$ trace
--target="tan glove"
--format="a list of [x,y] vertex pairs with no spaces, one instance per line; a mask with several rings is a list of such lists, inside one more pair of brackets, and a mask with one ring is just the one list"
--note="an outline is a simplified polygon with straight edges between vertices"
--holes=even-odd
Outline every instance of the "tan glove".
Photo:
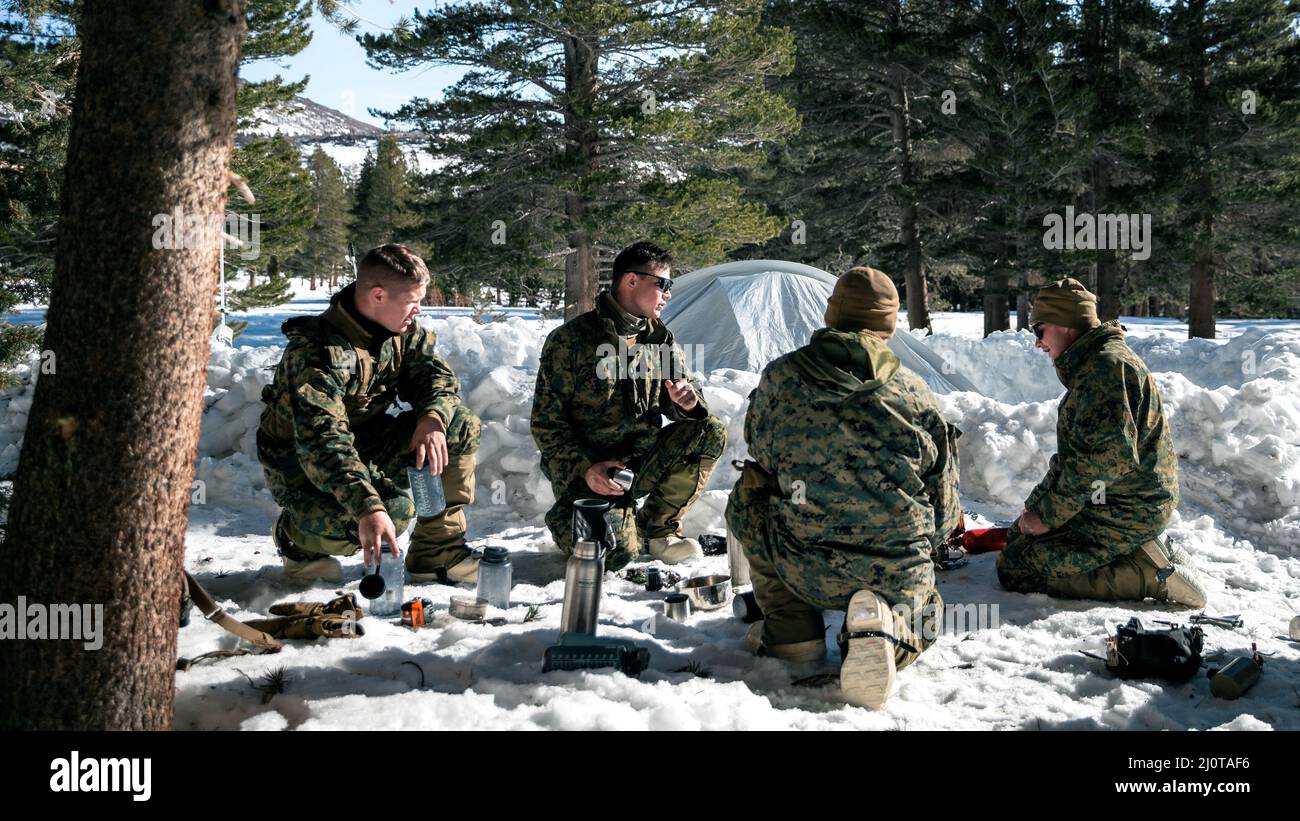
[[358,622],[362,617],[362,610],[356,599],[354,594],[337,591],[337,597],[325,603],[317,602],[287,602],[275,604],[269,608],[269,612],[277,616],[304,617],[325,615],[346,616],[350,613],[353,620]]

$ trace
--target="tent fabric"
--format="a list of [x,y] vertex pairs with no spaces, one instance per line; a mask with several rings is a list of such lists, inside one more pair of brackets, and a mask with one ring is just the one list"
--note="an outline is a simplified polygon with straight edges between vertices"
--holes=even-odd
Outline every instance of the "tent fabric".
[[[748,260],[709,267],[675,278],[671,297],[661,316],[681,344],[696,346],[690,359],[708,371],[723,368],[760,372],[769,362],[806,344],[815,330],[824,326],[824,311],[837,278],[824,270],[798,263],[770,260]],[[946,366],[944,360],[911,334],[901,330],[888,343],[903,365],[919,375],[935,392],[975,391],[973,384]]]

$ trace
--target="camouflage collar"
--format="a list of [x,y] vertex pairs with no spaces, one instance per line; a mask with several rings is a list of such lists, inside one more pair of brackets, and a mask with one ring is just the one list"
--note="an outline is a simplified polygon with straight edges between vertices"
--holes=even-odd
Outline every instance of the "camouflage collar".
[[595,312],[607,328],[610,336],[615,338],[635,335],[640,343],[662,343],[670,341],[670,336],[663,322],[652,317],[642,317],[643,325],[639,328],[629,328],[624,318],[633,316],[622,310],[609,291],[603,291],[597,296]]
[[1084,333],[1064,352],[1055,361],[1054,366],[1063,385],[1069,390],[1072,381],[1084,363],[1101,349],[1111,339],[1124,340],[1124,331],[1118,320],[1110,320]]

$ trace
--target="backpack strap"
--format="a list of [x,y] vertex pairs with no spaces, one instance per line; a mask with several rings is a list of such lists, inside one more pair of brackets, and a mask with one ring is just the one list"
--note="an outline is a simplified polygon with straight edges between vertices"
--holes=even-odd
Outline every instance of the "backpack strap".
[[[240,638],[248,641],[265,653],[274,653],[282,649],[282,643],[265,632],[253,628],[234,618],[225,612],[191,574],[185,571],[184,575],[190,596],[205,618]],[[187,669],[194,662],[187,662],[183,668],[180,663],[187,661],[183,658],[178,664],[178,669]]]

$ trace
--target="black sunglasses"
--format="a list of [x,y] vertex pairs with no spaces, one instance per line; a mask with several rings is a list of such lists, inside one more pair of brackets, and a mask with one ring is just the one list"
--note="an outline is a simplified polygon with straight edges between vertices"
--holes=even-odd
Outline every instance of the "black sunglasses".
[[634,273],[643,276],[650,277],[654,280],[654,284],[664,293],[669,293],[672,287],[673,281],[668,278],[662,277],[645,272],[633,270],[630,270],[625,273]]
[[1032,326],[1032,330],[1037,340],[1040,341],[1043,339],[1044,331],[1044,323],[1039,323]]

